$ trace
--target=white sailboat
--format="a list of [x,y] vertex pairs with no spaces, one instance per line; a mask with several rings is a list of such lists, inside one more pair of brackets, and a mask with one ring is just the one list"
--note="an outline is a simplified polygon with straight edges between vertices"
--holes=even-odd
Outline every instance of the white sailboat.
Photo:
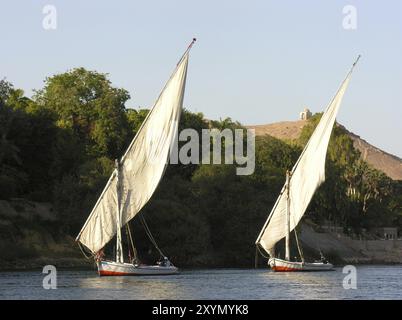
[[[268,265],[275,271],[323,271],[333,269],[333,265],[325,260],[311,263],[305,262],[302,250],[298,240],[296,231],[295,229],[303,216],[317,188],[325,181],[325,162],[328,145],[333,127],[342,99],[350,81],[351,76],[355,66],[360,58],[360,55],[355,62],[332,100],[323,114],[321,119],[292,170],[287,172],[286,181],[279,196],[270,213],[256,241],[257,250],[264,250],[269,256]],[[295,230],[295,237],[300,257],[300,261],[292,261],[290,254],[290,233]],[[275,256],[275,245],[285,237],[285,259],[281,259]]]
[[[151,198],[165,172],[170,148],[176,136],[183,103],[189,55],[190,50],[196,39],[193,40],[178,63],[174,71],[122,158],[116,161],[115,169],[98,200],[76,239],[81,248],[88,250],[97,262],[99,276],[134,275],[162,275],[178,273],[178,269],[164,256],[150,233],[144,219],[143,222],[151,241],[162,256],[162,260],[155,265],[144,265],[139,263],[128,225],[129,221],[134,218]],[[133,250],[134,259],[128,262],[124,259],[121,228],[126,226]],[[112,239],[116,234],[116,254],[115,261],[104,260],[103,249]]]

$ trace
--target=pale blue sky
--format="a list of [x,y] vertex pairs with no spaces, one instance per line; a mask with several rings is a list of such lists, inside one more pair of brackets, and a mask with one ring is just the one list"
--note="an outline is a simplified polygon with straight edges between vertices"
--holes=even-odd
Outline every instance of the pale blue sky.
[[[30,95],[33,89],[42,88],[44,77],[80,66],[109,74],[114,85],[126,88],[132,97],[128,105],[134,107],[150,107],[193,36],[199,38],[191,53],[185,104],[189,110],[203,112],[207,118],[231,117],[245,124],[262,124],[285,120],[296,120],[300,111],[307,105],[314,112],[323,111],[358,54],[362,53],[362,58],[356,70],[338,117],[339,122],[374,145],[402,157],[402,2],[398,0],[338,0],[324,1],[320,0],[210,1],[171,0],[167,1],[148,1],[52,0],[40,1],[2,0],[0,4],[0,78],[5,77]],[[42,29],[42,9],[45,4],[55,5],[58,13],[58,28],[54,32]],[[358,16],[357,31],[347,31],[342,28],[343,6],[356,5]]]

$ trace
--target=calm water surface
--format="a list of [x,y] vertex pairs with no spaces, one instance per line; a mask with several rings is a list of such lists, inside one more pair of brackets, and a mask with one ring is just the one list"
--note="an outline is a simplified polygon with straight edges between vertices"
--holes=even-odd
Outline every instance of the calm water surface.
[[39,271],[11,272],[0,272],[0,299],[254,299],[402,299],[402,266],[357,266],[357,289],[344,290],[342,283],[345,276],[341,267],[332,272],[302,273],[274,273],[268,270],[258,269],[226,269],[184,270],[178,275],[171,276],[125,277],[98,277],[96,271],[59,270],[57,274],[57,290],[44,290],[42,284],[44,275]]

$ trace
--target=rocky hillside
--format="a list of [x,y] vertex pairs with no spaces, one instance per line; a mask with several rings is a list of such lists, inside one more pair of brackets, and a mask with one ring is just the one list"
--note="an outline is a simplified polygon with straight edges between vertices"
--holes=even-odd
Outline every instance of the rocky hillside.
[[[382,171],[394,180],[402,180],[402,159],[379,149],[365,141],[360,136],[348,131],[350,136],[354,142],[354,147],[361,152],[361,156],[364,160],[375,168]],[[298,138],[304,126],[307,122],[302,120],[297,121],[289,121],[263,125],[250,125],[245,127],[250,128],[254,128],[256,131],[256,135],[263,135],[267,134],[283,140],[292,140]]]

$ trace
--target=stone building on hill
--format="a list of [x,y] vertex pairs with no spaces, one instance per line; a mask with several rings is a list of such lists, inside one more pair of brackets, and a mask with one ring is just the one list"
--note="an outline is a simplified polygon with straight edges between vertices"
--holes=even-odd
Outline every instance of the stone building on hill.
[[300,114],[300,120],[307,120],[312,117],[312,112],[307,108],[305,108]]

